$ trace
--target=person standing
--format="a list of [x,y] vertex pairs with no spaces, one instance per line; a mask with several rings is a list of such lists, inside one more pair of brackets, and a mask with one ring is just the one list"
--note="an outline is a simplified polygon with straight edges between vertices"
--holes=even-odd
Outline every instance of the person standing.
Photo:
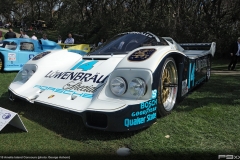
[[31,38],[31,39],[36,40],[37,40],[37,36],[36,38],[35,34],[34,32]]
[[31,38],[25,33],[27,32],[23,31],[23,35],[22,38]]
[[72,34],[70,33],[69,32],[68,37],[64,42],[66,44],[74,44],[74,38],[72,38]]
[[231,46],[231,50],[230,52],[231,58],[230,62],[228,66],[228,70],[235,70],[235,67],[240,57],[240,38],[239,36],[237,42],[234,42]]
[[104,41],[102,38],[101,40],[98,44],[98,46],[102,45]]
[[23,32],[24,31],[20,30],[20,34],[19,38],[23,38]]
[[58,37],[57,43],[60,44],[62,43],[62,39],[60,35]]
[[42,40],[48,40],[47,37],[46,33],[45,35],[44,33],[41,39]]
[[7,32],[4,36],[5,39],[12,38],[16,38],[16,35],[13,31],[11,27],[9,30],[9,32]]

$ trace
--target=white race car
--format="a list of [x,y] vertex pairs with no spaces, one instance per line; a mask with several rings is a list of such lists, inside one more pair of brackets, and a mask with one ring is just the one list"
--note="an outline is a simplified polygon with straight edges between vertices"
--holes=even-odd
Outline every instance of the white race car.
[[168,115],[173,109],[177,101],[182,99],[193,89],[198,85],[209,80],[211,68],[211,57],[214,56],[216,43],[209,43],[181,44],[185,47],[208,47],[208,50],[186,50],[177,43],[171,37],[159,37],[149,32],[125,32],[117,35],[94,50],[83,56],[63,50],[43,52],[27,62],[23,67],[9,87],[9,99],[13,101],[17,99],[24,99],[32,103],[38,103],[75,113],[81,116],[85,125],[92,128],[103,130],[121,132],[135,130],[149,126],[155,122],[158,117]]

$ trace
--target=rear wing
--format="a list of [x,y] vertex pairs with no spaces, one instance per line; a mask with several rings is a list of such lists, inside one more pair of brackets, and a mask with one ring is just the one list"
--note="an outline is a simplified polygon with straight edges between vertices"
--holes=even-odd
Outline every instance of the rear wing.
[[185,50],[209,50],[209,51],[213,57],[214,57],[214,56],[216,49],[216,43],[214,42],[210,43],[179,43],[180,46]]

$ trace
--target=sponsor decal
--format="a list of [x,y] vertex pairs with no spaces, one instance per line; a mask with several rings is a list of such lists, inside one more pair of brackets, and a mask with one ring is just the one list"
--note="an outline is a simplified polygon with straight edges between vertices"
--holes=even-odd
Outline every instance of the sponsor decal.
[[8,61],[16,61],[16,54],[14,53],[8,53]]
[[100,86],[93,87],[93,85],[89,86],[85,86],[81,84],[83,83],[81,82],[72,81],[63,86],[63,89],[66,90],[72,90],[84,92],[92,93],[96,92],[98,88],[102,87],[104,84],[98,85]]
[[152,90],[152,99],[155,99],[157,95],[157,90],[155,89],[156,90]]
[[182,89],[181,96],[185,95],[188,91],[187,80],[188,79],[182,81]]
[[154,49],[142,49],[137,51],[136,51],[128,57],[128,60],[131,61],[143,61],[149,58],[156,50]]
[[9,65],[6,66],[10,67],[18,67],[20,66],[16,64],[13,64]]
[[[202,59],[200,59],[196,60],[196,63],[189,63],[188,84],[188,89],[190,89],[190,88],[200,84],[201,83],[206,80],[207,77],[208,76],[210,77],[210,70],[205,70],[209,73],[203,73],[203,70],[202,69],[207,67],[208,65],[208,59],[206,58]],[[198,79],[199,75],[198,77],[199,74],[203,74],[203,77],[199,78]],[[205,76],[207,75],[205,74],[209,74],[209,75]]]
[[11,114],[10,113],[6,113],[2,115],[2,119],[6,119],[5,120],[10,118],[11,116]]
[[196,62],[196,71],[199,71],[203,68],[207,67],[208,61],[208,59],[206,58],[202,59],[197,59]]
[[43,52],[32,58],[32,60],[38,60],[52,52],[48,51],[47,52]]
[[34,56],[34,54],[29,54],[29,60],[33,58]]
[[140,107],[138,111],[135,111],[131,113],[131,117],[129,118],[125,118],[124,121],[124,126],[128,128],[129,127],[140,125],[153,120],[157,118],[156,109],[157,111],[157,103],[158,105],[157,98],[157,91],[156,89],[152,91],[152,99],[149,100],[140,104]]
[[81,69],[82,71],[86,71],[91,70],[98,61],[97,60],[87,61],[86,63],[86,60],[80,60],[82,61],[78,62],[75,66],[70,69],[71,70]]
[[189,71],[188,75],[189,73],[188,82],[188,88],[190,88],[194,86],[195,74],[195,63],[189,63]]
[[140,34],[148,37],[151,38],[154,36],[150,34],[145,32],[124,32],[126,33],[121,33],[117,35],[128,34]]
[[49,99],[54,97],[56,95],[51,95],[47,98]]
[[65,90],[61,88],[57,88],[46,86],[36,85],[32,88],[39,88],[41,90],[49,90],[56,93],[70,95],[81,97],[86,98],[90,98],[90,100],[93,96],[93,94],[85,93],[86,92],[81,93],[70,90]]
[[108,77],[109,76],[100,75],[100,73],[93,74],[89,73],[81,72],[65,72],[55,71],[51,71],[44,77],[48,78],[61,79],[65,80],[69,80],[85,82],[102,83],[106,82],[105,81]]

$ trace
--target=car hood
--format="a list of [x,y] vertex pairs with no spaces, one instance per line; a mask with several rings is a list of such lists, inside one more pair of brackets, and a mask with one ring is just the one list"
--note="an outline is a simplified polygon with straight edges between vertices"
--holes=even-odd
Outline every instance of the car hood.
[[114,69],[119,62],[126,56],[124,55],[119,55],[115,56],[111,56],[110,58],[105,58],[107,57],[101,59],[97,58],[89,57],[85,59],[80,59],[74,63],[65,67],[48,67],[43,71],[36,72],[26,83],[20,85],[20,82],[15,82],[10,85],[9,89],[17,95],[21,97],[26,99],[31,102],[36,102],[53,106],[60,108],[77,112],[82,112],[88,109],[88,108],[91,103],[97,96],[105,84],[110,74]]

